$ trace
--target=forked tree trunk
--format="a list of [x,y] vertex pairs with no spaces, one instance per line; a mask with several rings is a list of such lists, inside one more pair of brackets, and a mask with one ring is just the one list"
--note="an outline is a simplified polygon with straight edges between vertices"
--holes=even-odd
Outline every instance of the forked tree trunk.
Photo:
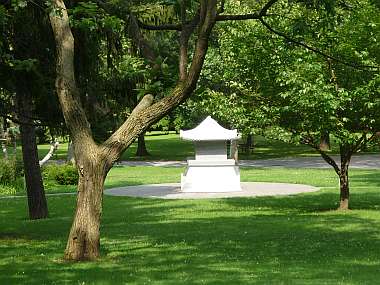
[[99,231],[102,208],[102,202],[104,182],[106,176],[105,169],[105,165],[98,159],[82,159],[79,169],[79,179],[78,186],[77,205],[73,223],[70,232],[65,252],[65,260],[94,260],[100,256],[100,231]]
[[146,147],[145,138],[145,133],[138,135],[138,144],[136,152],[136,156],[146,156],[150,155]]
[[335,171],[339,178],[340,198],[340,204],[338,210],[348,210],[349,208],[349,168],[350,161],[355,149],[353,146],[348,144],[349,145],[340,145],[340,160],[341,158],[340,168],[338,165],[333,158],[332,158],[319,148],[319,146],[315,147],[320,153],[325,161],[333,167]]
[[65,252],[65,259],[72,260],[95,259],[99,256],[99,232],[102,203],[103,186],[105,178],[109,170],[124,150],[130,146],[132,142],[150,126],[168,113],[191,95],[196,86],[207,51],[209,37],[216,18],[216,0],[200,0],[200,16],[194,24],[199,26],[197,39],[191,64],[184,79],[179,81],[169,96],[164,97],[153,104],[153,96],[145,95],[138,105],[133,110],[127,120],[105,142],[98,146],[94,142],[86,115],[80,103],[80,99],[75,80],[74,71],[74,41],[69,24],[69,19],[65,5],[62,0],[53,0],[53,7],[60,10],[59,15],[50,14],[50,20],[56,43],[57,53],[57,63],[56,70],[57,74],[56,85],[58,95],[66,123],[69,129],[73,140],[76,163],[80,176],[78,187],[77,208]]

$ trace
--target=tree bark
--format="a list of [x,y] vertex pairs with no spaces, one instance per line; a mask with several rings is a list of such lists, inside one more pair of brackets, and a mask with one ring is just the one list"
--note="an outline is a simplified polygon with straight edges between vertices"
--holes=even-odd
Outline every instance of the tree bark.
[[348,145],[340,145],[341,166],[339,174],[340,188],[340,205],[338,209],[339,210],[348,210],[349,208],[349,166],[353,151],[352,150],[352,146]]
[[329,132],[325,131],[321,133],[320,144],[319,146],[321,150],[325,151],[330,149],[330,136]]
[[230,158],[234,159],[237,165],[238,163],[238,141],[236,140],[232,140],[230,143]]
[[[16,93],[18,117],[21,123],[20,126],[20,130],[22,147],[22,151],[26,186],[28,199],[29,215],[30,219],[40,219],[48,217],[48,208],[43,185],[41,172],[39,164],[38,154],[36,141],[35,128],[32,119],[32,98],[27,88],[23,84],[19,84]],[[25,82],[31,79],[25,78],[21,81]]]
[[[101,160],[99,155],[92,152],[90,156],[81,159],[79,171],[78,193],[76,210],[73,222],[68,239],[64,257],[67,260],[92,260],[97,259],[100,255],[100,233],[99,229],[102,210],[102,199],[103,195],[104,181],[108,171],[105,166],[104,160]],[[82,149],[88,153],[92,150],[86,146]]]
[[340,145],[340,161],[341,159],[340,168],[338,165],[333,158],[332,158],[322,150],[321,150],[317,144],[314,144],[314,149],[318,150],[324,160],[333,167],[335,171],[339,178],[340,196],[340,205],[338,210],[348,210],[349,208],[349,171],[348,173],[350,161],[353,153],[354,153],[352,145]]
[[253,144],[253,134],[248,134],[246,141],[247,152],[249,156],[250,154],[251,156]]
[[338,209],[339,210],[348,210],[349,208],[349,186],[348,167],[345,171],[341,170],[341,172],[339,176],[340,186],[340,205]]
[[136,152],[136,156],[148,156],[150,155],[146,147],[145,140],[145,133],[138,135],[138,144]]

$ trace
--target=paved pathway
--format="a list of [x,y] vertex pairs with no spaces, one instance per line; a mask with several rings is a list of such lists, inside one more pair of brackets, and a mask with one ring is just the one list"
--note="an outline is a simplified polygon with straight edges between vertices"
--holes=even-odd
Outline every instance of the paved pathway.
[[[239,192],[221,193],[179,193],[179,184],[144,185],[129,187],[123,187],[104,190],[107,195],[114,195],[148,197],[156,197],[168,199],[192,199],[211,198],[234,197],[259,196],[276,195],[287,195],[313,191],[317,191],[318,188],[306,185],[274,183],[264,183],[249,182],[242,183],[243,191]],[[331,167],[320,157],[314,157],[282,158],[277,159],[257,160],[244,160],[238,162],[241,167],[263,167],[308,168],[327,168]],[[380,169],[380,154],[372,155],[358,155],[353,157],[350,166],[352,168],[375,169]],[[116,165],[143,166],[179,167],[187,165],[185,161],[121,161]],[[46,194],[49,195],[72,195],[76,193],[58,193],[56,194]],[[333,156],[333,157],[339,163],[339,157]],[[0,198],[5,199],[10,198],[8,195]],[[16,199],[19,196],[11,196]]]
[[[331,166],[326,163],[319,155],[314,157],[299,157],[271,159],[261,160],[242,160],[238,162],[241,167],[274,167],[297,168],[330,168]],[[352,168],[377,169],[380,169],[380,154],[373,155],[361,155],[353,156],[350,166]],[[185,166],[187,161],[122,161],[117,164],[119,165],[140,166],[152,166],[175,167]],[[339,158],[337,155],[332,157],[339,163]]]
[[180,191],[180,183],[155,184],[134,186],[113,188],[105,190],[105,195],[139,197],[150,198],[173,199],[194,199],[217,198],[242,197],[272,196],[285,195],[292,195],[302,193],[319,191],[319,188],[307,185],[297,184],[275,183],[247,182],[241,182],[242,191],[227,192],[219,193],[184,193]]

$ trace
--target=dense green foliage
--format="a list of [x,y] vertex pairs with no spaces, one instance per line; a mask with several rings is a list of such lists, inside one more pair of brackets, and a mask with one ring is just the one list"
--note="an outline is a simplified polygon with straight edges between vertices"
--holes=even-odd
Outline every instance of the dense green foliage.
[[[275,14],[264,19],[269,28],[257,21],[226,22],[217,27],[215,32],[216,42],[209,53],[198,94],[188,105],[203,114],[211,113],[226,124],[237,128],[246,133],[263,133],[268,136],[297,143],[306,142],[305,138],[317,142],[323,133],[328,132],[333,133],[338,140],[345,143],[355,141],[363,132],[370,136],[379,130],[380,75],[378,71],[379,59],[380,13],[379,8],[372,2],[365,1],[341,3],[330,1],[328,5],[323,5],[324,1],[312,4],[301,1],[297,4],[291,2],[280,1]],[[247,12],[245,4],[231,4],[228,8],[237,13]],[[300,44],[306,45],[315,50],[310,51]]]
[[78,182],[78,178],[79,178],[77,170],[75,166],[68,164],[61,164],[63,165],[55,164],[51,164],[49,165],[48,165],[43,168],[43,172],[44,180],[48,181],[52,180],[56,182],[60,185],[76,185]]
[[17,161],[17,160],[12,158],[11,160],[0,159],[0,196],[5,195],[13,195],[17,193],[24,193],[24,183],[22,167]]

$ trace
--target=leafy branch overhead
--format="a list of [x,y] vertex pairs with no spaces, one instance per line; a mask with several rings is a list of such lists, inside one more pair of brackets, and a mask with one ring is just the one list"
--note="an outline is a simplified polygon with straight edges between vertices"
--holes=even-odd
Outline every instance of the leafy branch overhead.
[[[338,54],[334,55],[325,50],[319,48],[307,43],[307,41],[297,38],[297,35],[288,34],[276,28],[265,19],[266,18],[270,19],[274,17],[281,17],[285,18],[289,16],[287,11],[282,14],[277,14],[268,12],[271,8],[275,11],[273,7],[279,6],[283,6],[282,2],[278,0],[273,0],[264,2],[264,6],[260,7],[261,1],[257,2],[255,6],[257,12],[252,12],[250,11],[244,14],[225,14],[224,1],[223,2],[223,9],[218,10],[218,13],[215,20],[218,22],[225,21],[258,20],[261,24],[274,34],[281,37],[287,41],[311,51],[323,57],[356,69],[378,71],[380,67],[380,65],[375,63],[366,63],[351,61],[347,59],[344,55]],[[156,22],[154,23],[149,23],[148,21],[144,21],[144,17],[140,17],[138,21],[139,26],[143,29],[150,30],[165,30],[182,31],[186,25],[192,24],[190,20],[180,23],[177,18],[177,23],[172,23],[173,19],[169,22],[162,24]],[[309,1],[301,2],[297,5],[304,5],[308,9],[317,9],[328,16],[332,15],[336,12],[334,6],[331,1],[321,2],[318,5]],[[294,26],[300,21],[298,19],[294,19]],[[346,6],[352,9],[356,8],[352,6]],[[297,6],[294,2],[292,6]],[[372,27],[376,27],[375,22]],[[336,4],[343,5],[340,2]],[[241,4],[238,6],[242,6],[245,4]],[[139,14],[144,16],[144,13]]]

